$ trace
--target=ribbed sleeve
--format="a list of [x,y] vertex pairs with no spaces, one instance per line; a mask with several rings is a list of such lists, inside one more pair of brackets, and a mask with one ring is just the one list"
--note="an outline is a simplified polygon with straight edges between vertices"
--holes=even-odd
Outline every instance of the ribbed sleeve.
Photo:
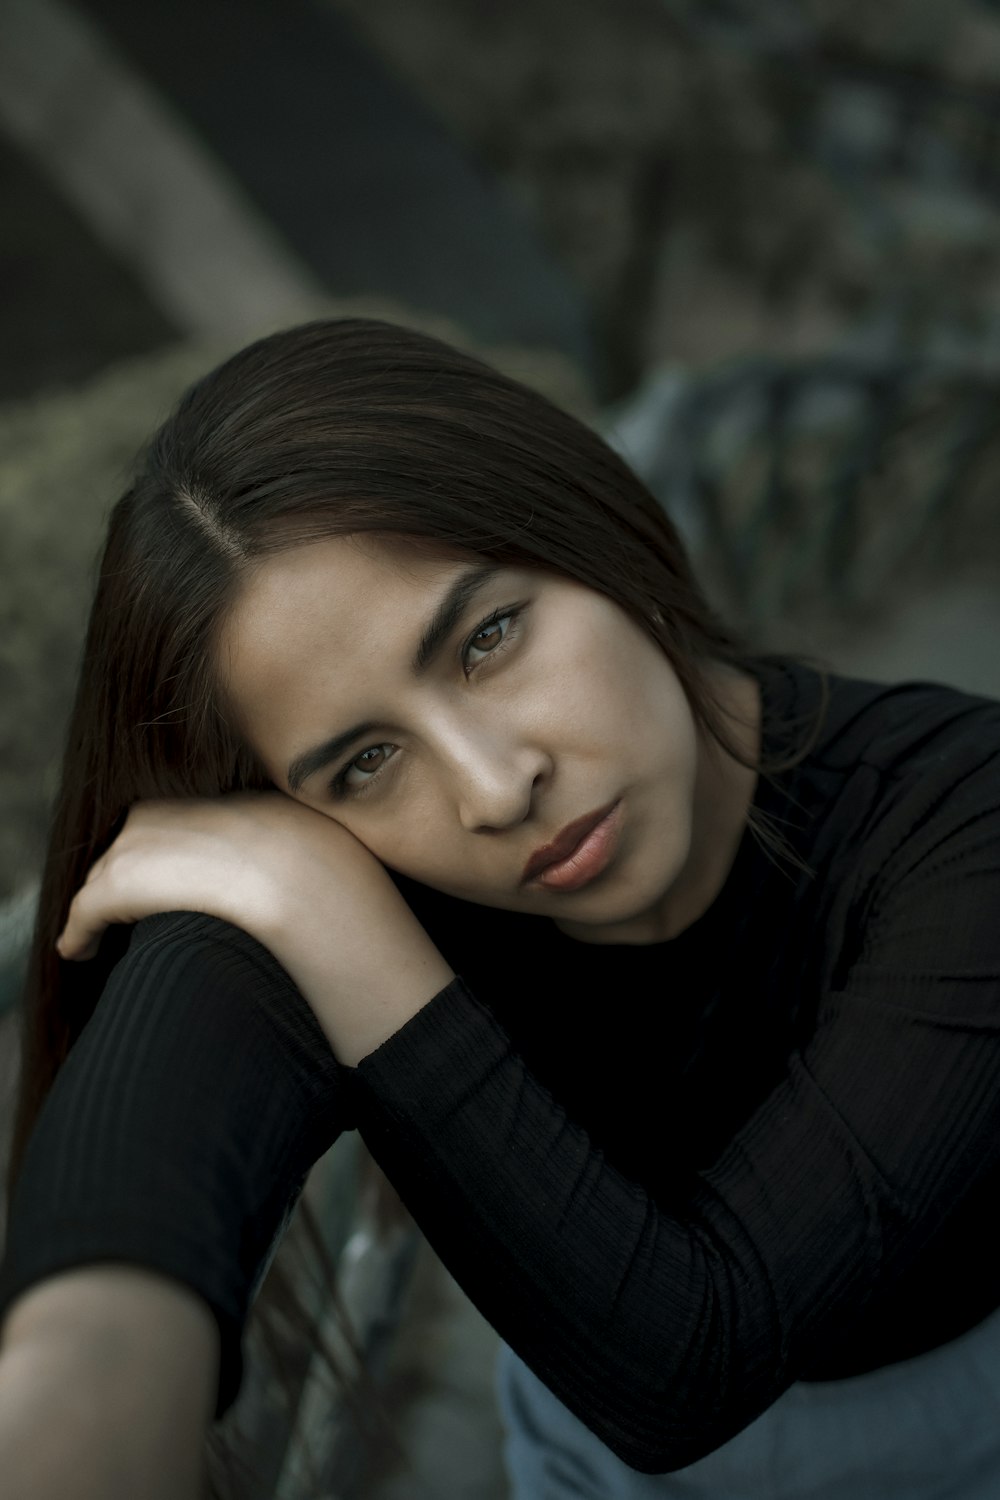
[[177,912],[153,915],[136,924],[128,949],[113,970],[96,1008],[55,1080],[29,1141],[12,1207],[0,1284],[0,1318],[19,1293],[49,1275],[87,1262],[129,1261],[173,1277],[205,1299],[219,1323],[222,1359],[216,1416],[221,1416],[238,1394],[242,1373],[241,1339],[248,1309],[312,1166],[347,1125],[345,1079],[312,1012],[289,977],[268,950],[242,930],[209,915]]
[[[980,1219],[1000,1184],[1000,781],[994,762],[946,796],[920,785],[924,822],[892,850],[874,891],[860,951],[839,985],[821,994],[811,1036],[787,1058],[783,1076],[713,1160],[660,1194],[617,1170],[518,1055],[502,1025],[459,978],[356,1068],[351,1084],[362,1137],[453,1274],[493,1326],[566,1406],[630,1466],[647,1474],[677,1470],[710,1453],[752,1421],[844,1337],[861,1336],[853,1357],[864,1367],[868,1317],[892,1297],[963,1206],[978,1194]],[[684,1135],[664,1132],[659,1149],[667,1162],[688,1157]],[[615,997],[609,993],[606,1026],[615,1026]]]
[[355,1126],[452,1274],[491,1324],[563,1402],[628,1465],[647,1474],[679,1470],[722,1445],[799,1379],[834,1379],[899,1360],[957,1336],[1000,1303],[1000,1263],[994,1226],[1000,1169],[1000,706],[928,684],[897,688],[840,680],[822,743],[759,807],[780,819],[803,865],[792,880],[747,839],[711,912],[672,942],[596,953],[539,919],[436,898],[415,910],[458,976],[354,1069],[340,1069],[303,998],[273,956],[239,929],[195,914],[173,913],[143,921],[62,1072],[33,1134],[13,1211],[0,1307],[32,1280],[87,1259],[132,1259],[180,1278],[213,1307],[223,1336],[222,1414],[239,1384],[239,1338],[251,1297],[310,1165],[346,1125]]

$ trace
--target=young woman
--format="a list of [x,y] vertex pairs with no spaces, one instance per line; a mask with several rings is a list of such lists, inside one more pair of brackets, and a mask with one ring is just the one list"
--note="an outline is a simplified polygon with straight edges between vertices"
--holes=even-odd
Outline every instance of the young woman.
[[[504,1340],[497,1379],[517,1500],[671,1497],[994,1497],[1000,1484],[1000,1262],[993,1223],[1000,1165],[1000,703],[932,683],[870,684],[740,643],[706,605],[672,525],[641,483],[593,432],[526,389],[434,340],[377,322],[316,323],[259,341],[198,383],[156,436],[109,524],[46,863],[29,980],[9,1238],[0,1297],[11,1330],[46,1325],[45,1287],[68,1299],[114,1265],[182,1297],[203,1385],[186,1407],[190,1445],[239,1389],[241,1329],[309,1168],[343,1128],[356,1128],[446,1265]],[[143,1418],[130,1381],[129,1432],[143,1433],[162,1479],[164,1391],[190,1389],[165,1354]],[[106,1280],[89,1326],[99,1328],[115,1298]]]

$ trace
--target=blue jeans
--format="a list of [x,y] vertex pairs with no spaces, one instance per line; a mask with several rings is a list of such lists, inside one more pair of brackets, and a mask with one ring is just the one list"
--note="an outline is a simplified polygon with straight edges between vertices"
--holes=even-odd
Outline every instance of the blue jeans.
[[559,1402],[507,1345],[501,1345],[497,1366],[497,1389],[505,1436],[504,1456],[513,1500],[1000,1500],[1000,1310],[954,1342],[915,1358],[846,1380],[795,1384],[745,1430],[703,1459],[672,1473],[651,1477],[628,1468]]

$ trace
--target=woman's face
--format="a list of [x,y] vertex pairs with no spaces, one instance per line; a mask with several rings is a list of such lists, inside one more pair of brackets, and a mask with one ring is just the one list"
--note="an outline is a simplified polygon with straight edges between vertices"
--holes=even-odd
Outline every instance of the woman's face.
[[[613,601],[581,584],[521,566],[498,566],[456,548],[429,556],[401,539],[350,535],[303,545],[266,560],[249,582],[225,625],[221,658],[227,686],[250,743],[278,788],[350,830],[384,865],[441,891],[490,907],[549,916],[567,933],[590,942],[649,942],[670,934],[669,907],[704,864],[695,849],[701,744],[683,691],[666,657]],[[571,823],[615,804],[610,862],[574,890],[522,879],[527,860]],[[463,592],[418,665],[418,647],[458,585]],[[337,738],[332,758],[317,749]]]

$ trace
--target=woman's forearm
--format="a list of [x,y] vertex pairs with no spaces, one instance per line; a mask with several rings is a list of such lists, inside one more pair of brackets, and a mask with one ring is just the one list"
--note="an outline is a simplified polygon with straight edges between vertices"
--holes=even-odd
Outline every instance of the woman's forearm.
[[4,1492],[31,1500],[196,1500],[204,1488],[204,1437],[213,1412],[218,1379],[219,1336],[208,1305],[177,1282],[137,1267],[107,1264],[76,1268],[35,1285],[13,1304],[4,1323],[0,1345],[0,1471],[4,1476]]
[[139,1265],[182,1285],[210,1308],[222,1338],[216,1416],[220,1419],[236,1397],[242,1373],[241,1336],[259,1284],[313,1165],[349,1124],[348,1084],[310,1007],[273,955],[243,930],[202,913],[159,914],[137,923],[125,957],[113,968],[94,1012],[58,1074],[31,1131],[13,1194],[0,1277],[0,1319],[29,1288],[71,1265]]

